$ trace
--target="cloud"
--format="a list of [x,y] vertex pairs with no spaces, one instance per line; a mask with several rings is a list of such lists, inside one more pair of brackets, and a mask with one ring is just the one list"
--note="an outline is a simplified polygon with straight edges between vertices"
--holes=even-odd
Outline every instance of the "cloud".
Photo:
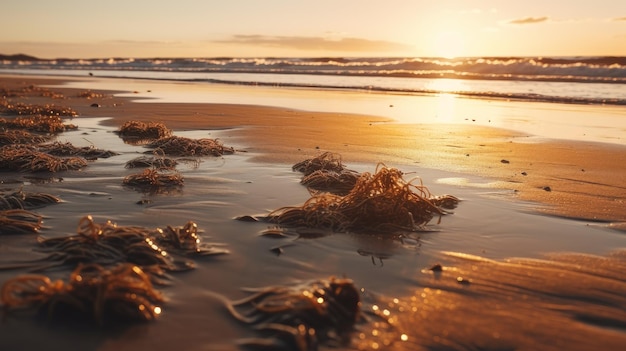
[[228,44],[240,44],[303,50],[317,50],[340,51],[358,52],[369,51],[404,51],[413,49],[411,46],[396,42],[347,37],[343,38],[337,37],[312,37],[290,36],[241,35],[234,35],[228,39],[213,41],[217,43]]
[[548,17],[544,16],[540,17],[527,17],[523,18],[515,19],[508,21],[509,24],[532,24],[544,22],[548,20]]
[[613,18],[612,21],[626,21],[626,16],[624,17]]

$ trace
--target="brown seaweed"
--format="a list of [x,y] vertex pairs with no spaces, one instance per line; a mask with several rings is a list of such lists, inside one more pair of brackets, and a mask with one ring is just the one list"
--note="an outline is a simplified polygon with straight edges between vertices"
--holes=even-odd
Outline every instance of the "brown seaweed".
[[97,93],[90,90],[86,90],[86,91],[79,92],[76,96],[80,98],[91,99],[100,99],[105,97],[107,96],[101,93]]
[[155,122],[127,121],[120,128],[117,133],[124,141],[137,143],[146,142],[157,139],[168,137],[172,135],[171,129],[167,128],[163,123]]
[[10,193],[0,194],[0,210],[19,209],[34,209],[53,204],[59,203],[61,199],[50,194],[25,192],[21,189]]
[[157,318],[161,313],[165,299],[161,293],[154,289],[149,277],[140,267],[130,264],[124,264],[108,269],[92,264],[78,266],[71,274],[67,282],[61,280],[53,281],[48,276],[28,274],[18,276],[5,282],[0,293],[0,300],[6,311],[33,309],[45,314],[49,319],[66,318],[68,314],[91,318],[101,325],[111,321],[151,321]]
[[32,133],[22,130],[7,130],[5,131],[0,131],[0,146],[18,144],[36,144],[44,142],[50,139],[46,136]]
[[175,159],[164,157],[141,156],[128,161],[125,165],[125,168],[154,168],[158,169],[165,168],[174,168],[178,163]]
[[77,126],[72,124],[64,124],[63,119],[59,116],[35,115],[30,116],[20,116],[12,118],[0,118],[0,127],[6,129],[20,129],[35,132],[55,134],[63,132],[67,130],[73,130],[77,129]]
[[323,170],[319,169],[303,177],[300,183],[311,189],[321,191],[325,191],[340,195],[346,195],[354,188],[360,175],[359,173],[354,171],[345,169],[341,171]]
[[142,172],[126,176],[123,180],[123,184],[143,191],[157,192],[165,188],[165,190],[182,186],[185,183],[182,174],[174,169],[168,169],[162,168],[160,169],[146,169]]
[[250,339],[240,340],[240,344],[252,347],[269,347],[276,350],[317,350],[318,345],[333,347],[344,346],[350,343],[350,335],[356,323],[361,317],[360,293],[351,280],[332,277],[326,280],[317,280],[299,283],[293,286],[272,286],[254,289],[246,289],[252,295],[237,301],[226,301],[226,307],[234,318],[260,332],[263,337]]
[[98,149],[92,146],[78,147],[75,146],[69,142],[64,143],[58,142],[53,142],[55,143],[39,145],[38,148],[41,152],[44,152],[51,155],[68,157],[69,156],[77,156],[84,157],[88,159],[107,158],[120,154],[108,150]]
[[53,156],[36,150],[35,147],[24,145],[5,145],[0,148],[0,168],[4,171],[37,172],[43,171],[56,172],[70,170],[76,170],[87,166],[87,162],[83,158],[77,157],[62,158]]
[[0,211],[0,235],[10,234],[36,233],[42,228],[43,220],[41,216],[33,212],[22,209],[12,209]]
[[302,161],[293,165],[292,170],[300,172],[307,176],[311,174],[316,171],[331,171],[335,172],[340,173],[346,169],[342,162],[340,154],[329,152],[325,152],[320,155],[316,157]]
[[156,243],[159,245],[184,256],[209,256],[229,253],[227,249],[215,248],[215,244],[209,245],[202,243],[199,234],[197,223],[190,221],[181,227],[176,227],[168,226],[164,229],[157,228],[155,232],[151,235]]
[[69,107],[59,106],[52,104],[41,105],[20,103],[12,103],[8,100],[0,101],[0,112],[9,115],[32,115],[55,116],[59,116],[74,117],[78,115],[76,111]]
[[156,140],[146,145],[146,147],[156,149],[156,151],[163,155],[182,156],[221,156],[225,154],[232,154],[236,151],[231,147],[227,147],[217,140],[208,138],[194,139],[176,136],[171,136]]
[[37,250],[51,254],[43,260],[53,263],[36,266],[35,270],[43,270],[59,266],[72,265],[79,263],[94,263],[105,266],[115,265],[119,263],[132,263],[146,269],[153,266],[165,271],[179,271],[193,269],[196,265],[191,261],[173,257],[167,249],[161,246],[157,245],[155,237],[160,236],[162,231],[133,226],[120,226],[110,221],[103,223],[95,223],[91,216],[85,216],[80,221],[75,235],[45,239],[39,238],[40,248]]
[[291,227],[304,227],[325,229],[342,232],[352,231],[379,232],[414,231],[419,230],[435,216],[440,216],[446,213],[438,204],[455,203],[459,200],[452,196],[438,197],[436,203],[430,200],[434,198],[418,177],[408,181],[404,180],[402,172],[397,169],[379,165],[376,174],[362,173],[354,187],[349,193],[343,196],[327,193],[315,194],[301,206],[286,207],[278,209],[270,213],[266,218],[269,222]]
[[29,85],[18,88],[8,88],[4,87],[0,88],[0,97],[8,98],[21,97],[31,96],[48,97],[55,99],[65,99],[64,94],[55,91],[51,91],[50,89],[37,86],[33,85]]

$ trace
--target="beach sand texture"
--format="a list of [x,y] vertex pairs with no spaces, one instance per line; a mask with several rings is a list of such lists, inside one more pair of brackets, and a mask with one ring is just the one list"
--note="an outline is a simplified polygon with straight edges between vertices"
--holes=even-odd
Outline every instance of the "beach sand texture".
[[[63,203],[36,210],[44,216],[43,236],[56,237],[75,233],[79,219],[90,213],[100,222],[111,220],[120,224],[150,227],[180,226],[190,220],[198,222],[206,241],[224,243],[231,254],[199,261],[196,270],[173,276],[172,286],[163,289],[169,300],[159,321],[106,330],[84,326],[59,326],[11,315],[0,327],[0,345],[29,349],[35,347],[93,349],[238,349],[235,340],[258,336],[256,332],[231,320],[217,295],[232,299],[244,297],[239,288],[286,284],[295,279],[319,279],[345,275],[366,291],[362,309],[388,311],[380,323],[362,323],[343,349],[456,350],[479,348],[493,350],[516,349],[615,349],[626,343],[626,279],[623,249],[626,193],[626,145],[558,140],[537,140],[521,132],[468,124],[398,124],[383,116],[308,111],[246,104],[246,87],[241,88],[241,104],[167,103],[101,89],[88,79],[70,78],[102,96],[89,99],[76,96],[87,89],[61,87],[68,79],[2,75],[0,87],[12,92],[34,84],[63,94],[64,98],[28,94],[6,98],[14,103],[69,106],[80,116],[67,121],[80,125],[77,131],[61,133],[56,139],[115,151],[122,155],[93,161],[84,169],[35,178],[11,171],[1,174],[5,187],[50,193],[60,197]],[[462,199],[458,209],[427,226],[430,232],[414,234],[401,241],[374,236],[332,235],[312,240],[272,239],[258,236],[268,224],[233,221],[234,216],[265,214],[276,208],[300,204],[310,197],[290,165],[326,151],[338,153],[344,162],[360,171],[374,172],[378,162],[404,170],[409,178],[418,174],[434,195],[450,193]],[[145,194],[122,186],[121,179],[132,173],[123,164],[146,150],[123,142],[112,131],[127,121],[163,122],[180,136],[216,138],[237,150],[234,154],[179,166],[185,178],[184,188],[164,194]],[[34,234],[1,237],[2,266],[43,257],[33,250]],[[23,269],[0,271],[0,283],[27,270]],[[68,269],[45,272],[55,278],[67,277]],[[442,271],[428,269],[436,263],[442,264]],[[311,94],[333,93],[310,90]]]

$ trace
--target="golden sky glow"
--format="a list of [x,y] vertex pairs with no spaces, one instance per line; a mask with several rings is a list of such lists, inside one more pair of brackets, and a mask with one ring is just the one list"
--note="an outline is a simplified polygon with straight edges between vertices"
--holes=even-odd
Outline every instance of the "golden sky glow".
[[218,1],[188,0],[167,1],[153,0],[120,1],[36,0],[4,0],[0,14],[0,54],[24,53],[46,58],[138,57],[299,56],[520,56],[626,55],[626,1],[616,0],[579,1],[561,0],[547,1],[531,0],[513,2],[494,0],[446,0],[434,1],[412,0],[328,0],[306,1],[274,0],[240,0]]

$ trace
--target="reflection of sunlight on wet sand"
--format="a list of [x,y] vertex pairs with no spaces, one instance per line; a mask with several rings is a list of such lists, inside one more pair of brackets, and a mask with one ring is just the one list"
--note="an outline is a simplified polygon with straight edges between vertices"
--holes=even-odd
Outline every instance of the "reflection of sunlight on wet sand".
[[456,115],[455,107],[456,99],[455,95],[445,93],[437,95],[437,110],[436,115],[439,122],[446,123],[453,123],[455,119]]
[[435,114],[438,122],[443,123],[459,123],[458,119],[463,111],[457,111],[456,103],[458,96],[452,93],[465,90],[465,85],[461,80],[453,79],[435,79],[426,85],[427,89],[431,91],[442,92],[436,95],[436,109]]
[[420,95],[384,94],[356,91],[334,91],[300,88],[255,87],[231,85],[194,83],[174,84],[170,82],[142,81],[122,79],[82,79],[72,78],[72,82],[65,85],[72,87],[107,89],[122,91],[137,91],[142,93],[128,95],[138,98],[148,98],[144,102],[216,103],[273,106],[302,110],[337,113],[338,117],[345,113],[361,114],[393,119],[399,123],[418,124],[426,123],[465,124],[480,125],[517,131],[527,134],[549,138],[607,142],[625,145],[626,140],[623,136],[626,129],[626,109],[621,106],[593,106],[583,105],[480,99],[462,97],[451,93],[465,89],[462,81],[453,79],[434,79],[430,87],[434,90],[450,93]]
[[472,182],[470,179],[461,177],[448,177],[446,178],[440,178],[436,180],[436,184],[441,184],[459,186],[479,188],[501,188],[507,183],[503,181],[499,181],[483,182],[482,183],[476,182]]
[[442,92],[447,93],[464,91],[467,90],[467,86],[462,80],[456,79],[435,79],[426,85],[427,90]]

